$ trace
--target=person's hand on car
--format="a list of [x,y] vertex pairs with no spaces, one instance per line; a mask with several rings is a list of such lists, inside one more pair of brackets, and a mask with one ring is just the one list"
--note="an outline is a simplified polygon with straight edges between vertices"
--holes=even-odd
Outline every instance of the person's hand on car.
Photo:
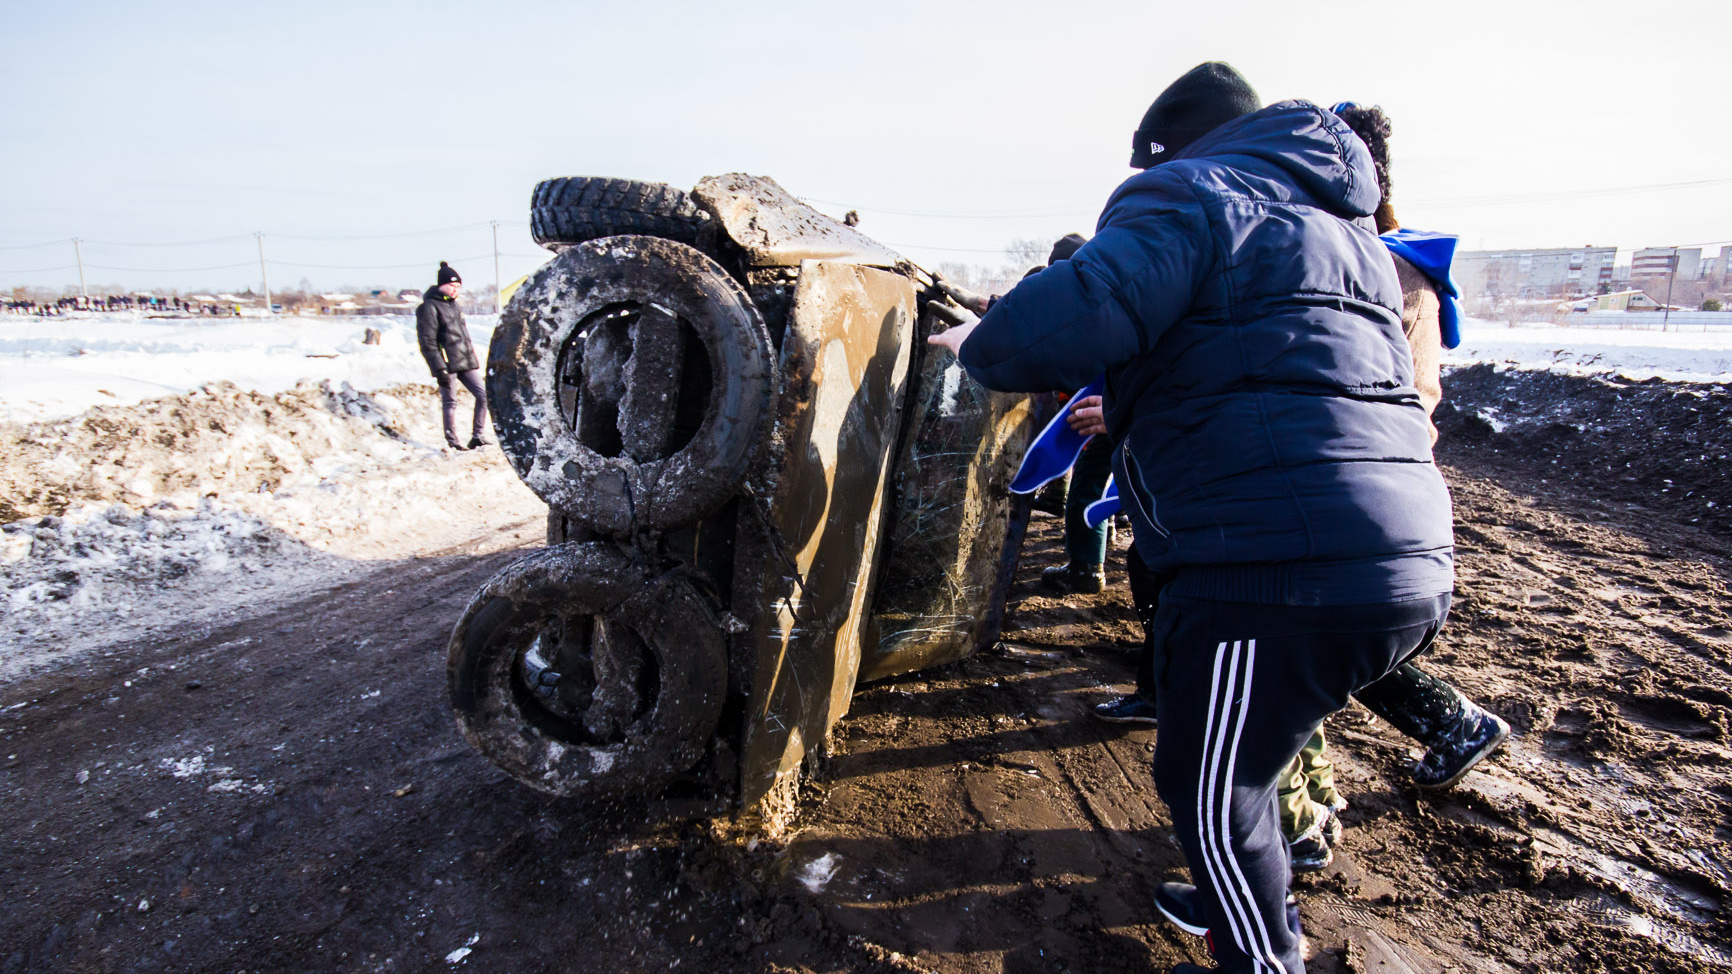
[[1085,436],[1104,435],[1107,431],[1104,420],[1103,398],[1099,395],[1093,395],[1074,400],[1070,405],[1070,413],[1066,421],[1077,434]]
[[954,354],[959,354],[961,346],[979,323],[980,319],[976,318],[953,326],[941,332],[936,332],[930,335],[927,340],[929,344],[946,347]]

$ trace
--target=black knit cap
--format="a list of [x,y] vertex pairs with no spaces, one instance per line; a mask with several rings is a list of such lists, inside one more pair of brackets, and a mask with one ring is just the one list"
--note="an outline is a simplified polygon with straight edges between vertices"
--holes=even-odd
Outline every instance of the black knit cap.
[[439,267],[437,278],[437,284],[442,285],[455,282],[461,284],[462,280],[459,274],[445,262],[441,261]]
[[1048,266],[1063,260],[1069,260],[1087,241],[1083,236],[1077,233],[1070,233],[1056,241],[1049,255]]
[[1257,93],[1235,69],[1223,62],[1206,62],[1189,71],[1166,88],[1149,108],[1134,136],[1131,167],[1146,169],[1159,165],[1219,125],[1258,110],[1261,106]]

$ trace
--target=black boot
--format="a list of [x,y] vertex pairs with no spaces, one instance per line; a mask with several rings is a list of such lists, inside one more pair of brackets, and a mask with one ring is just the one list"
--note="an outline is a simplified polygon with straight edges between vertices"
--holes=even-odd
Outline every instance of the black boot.
[[1444,789],[1456,783],[1472,768],[1496,749],[1511,731],[1509,725],[1500,718],[1470,703],[1461,720],[1430,747],[1413,769],[1412,778],[1419,787],[1429,789]]
[[1101,565],[1074,567],[1067,564],[1047,568],[1042,571],[1042,583],[1047,588],[1063,594],[1079,593],[1084,594],[1100,593],[1105,587],[1104,569]]

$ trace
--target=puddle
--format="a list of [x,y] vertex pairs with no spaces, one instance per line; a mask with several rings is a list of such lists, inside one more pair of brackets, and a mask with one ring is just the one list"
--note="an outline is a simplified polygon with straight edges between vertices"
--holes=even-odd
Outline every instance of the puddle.
[[1672,952],[1720,967],[1732,968],[1732,952],[1722,947],[1704,942],[1670,923],[1631,912],[1609,898],[1601,896],[1589,901],[1566,904],[1566,908],[1598,926],[1623,930],[1628,933],[1654,941]]
[[[1630,840],[1584,821],[1568,827],[1587,831],[1586,842],[1562,831],[1541,827],[1528,829],[1537,847],[1551,858],[1570,864],[1584,872],[1593,874],[1629,896],[1649,915],[1638,914],[1603,896],[1588,905],[1570,905],[1602,926],[1614,926],[1655,941],[1671,951],[1719,966],[1732,967],[1732,951],[1705,942],[1692,934],[1688,928],[1711,928],[1721,915],[1719,897],[1669,878],[1605,850],[1602,845],[1618,846]],[[1530,785],[1473,773],[1460,785],[1499,806],[1515,801],[1550,801],[1543,791]],[[1652,807],[1646,801],[1619,795],[1613,802],[1623,816],[1637,818]],[[1631,855],[1639,852],[1630,845]]]

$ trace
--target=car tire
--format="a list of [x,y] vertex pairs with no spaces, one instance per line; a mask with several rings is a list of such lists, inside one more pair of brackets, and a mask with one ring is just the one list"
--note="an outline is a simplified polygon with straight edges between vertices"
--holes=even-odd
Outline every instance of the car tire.
[[656,236],[698,246],[712,224],[710,215],[699,207],[687,193],[670,185],[614,178],[575,176],[547,179],[537,184],[532,194],[530,210],[531,235],[537,244],[555,251],[593,239],[627,234]]
[[534,553],[491,578],[474,597],[453,632],[448,651],[449,696],[464,737],[494,763],[529,786],[554,795],[597,798],[656,789],[690,769],[703,756],[721,713],[728,677],[725,636],[706,600],[683,575],[648,573],[611,543],[569,544]]
[[542,267],[515,293],[491,339],[486,387],[501,447],[521,478],[555,511],[602,536],[620,539],[692,524],[718,509],[739,491],[762,454],[772,422],[777,365],[764,321],[744,289],[710,258],[690,246],[652,236],[618,236],[576,244]]

